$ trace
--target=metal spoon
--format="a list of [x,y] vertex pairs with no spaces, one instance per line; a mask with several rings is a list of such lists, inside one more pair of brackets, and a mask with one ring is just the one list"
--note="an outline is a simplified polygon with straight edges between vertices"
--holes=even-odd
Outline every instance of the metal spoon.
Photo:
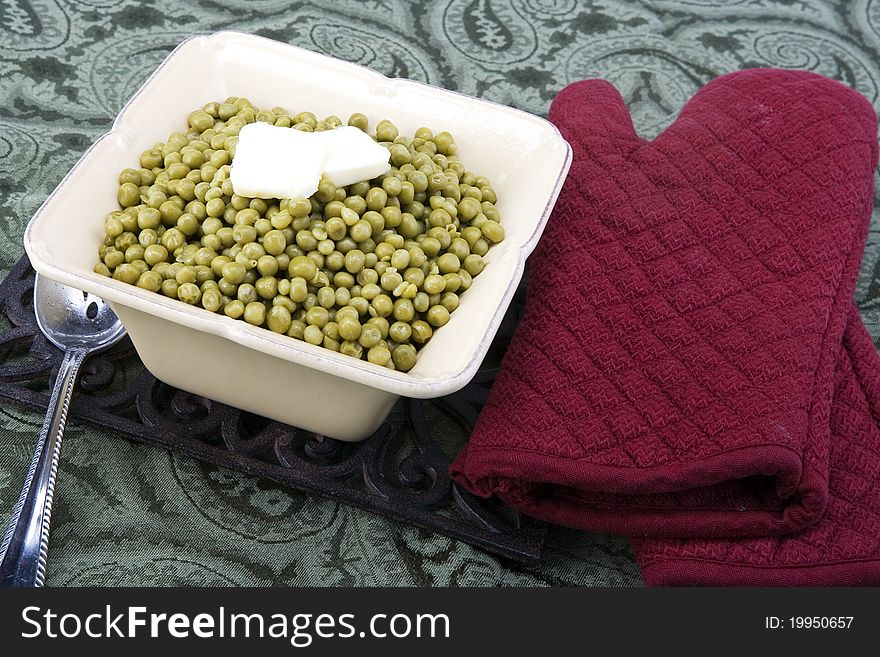
[[48,340],[63,351],[64,355],[53,389],[46,415],[20,497],[13,510],[13,514],[0,548],[0,586],[42,586],[45,580],[49,530],[55,482],[63,433],[70,400],[79,368],[90,353],[109,347],[125,336],[125,329],[108,305],[101,298],[36,275],[34,290],[34,305],[37,324]]

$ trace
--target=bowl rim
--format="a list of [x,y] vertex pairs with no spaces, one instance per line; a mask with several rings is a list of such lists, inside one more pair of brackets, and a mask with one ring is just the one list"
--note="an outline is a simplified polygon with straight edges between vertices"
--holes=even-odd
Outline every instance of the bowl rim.
[[[29,220],[23,237],[24,247],[35,270],[55,280],[96,294],[110,302],[155,315],[195,330],[203,331],[290,362],[392,393],[415,398],[430,398],[452,393],[466,385],[476,373],[485,356],[522,277],[526,259],[534,249],[545,227],[572,162],[572,150],[555,125],[543,118],[515,108],[411,79],[388,77],[368,67],[265,37],[232,30],[226,30],[213,33],[190,36],[179,43],[150,74],[119,111],[109,130],[98,137],[71,168]],[[70,267],[64,267],[45,256],[33,238],[34,227],[57,195],[104,140],[129,133],[124,122],[133,105],[150,87],[159,74],[177,58],[182,50],[197,42],[220,41],[231,38],[256,42],[286,51],[319,65],[330,66],[358,77],[371,76],[382,82],[426,88],[431,93],[453,95],[479,105],[486,105],[525,120],[540,123],[564,147],[564,156],[546,203],[530,234],[523,243],[503,257],[517,257],[514,269],[488,323],[486,330],[464,366],[457,371],[433,376],[415,376],[362,361],[223,316],[176,302],[96,274],[84,275]]]

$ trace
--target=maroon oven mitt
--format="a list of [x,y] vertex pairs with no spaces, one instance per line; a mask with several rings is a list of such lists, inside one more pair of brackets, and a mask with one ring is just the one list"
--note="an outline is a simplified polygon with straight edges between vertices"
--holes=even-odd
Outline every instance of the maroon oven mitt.
[[608,83],[595,80],[572,84],[554,100],[549,116],[573,147],[573,166],[549,225],[531,261],[526,310],[468,446],[452,466],[454,478],[479,496],[496,495],[529,515],[582,529],[631,534],[647,583],[742,584],[880,584],[880,362],[852,299],[872,207],[873,171],[877,162],[877,119],[869,102],[846,86],[806,71],[750,70],[718,78],[697,93],[672,125],[653,141],[639,140],[620,94]]

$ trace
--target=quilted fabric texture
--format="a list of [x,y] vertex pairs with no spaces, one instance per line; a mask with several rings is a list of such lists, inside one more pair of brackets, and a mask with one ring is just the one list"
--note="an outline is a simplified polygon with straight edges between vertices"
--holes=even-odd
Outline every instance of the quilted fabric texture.
[[806,72],[755,69],[717,78],[694,96],[671,126],[650,143],[638,138],[620,94],[604,81],[585,81],[568,86],[554,101],[550,115],[574,149],[574,165],[544,237],[532,258],[527,309],[468,447],[452,467],[455,478],[480,496],[497,495],[528,514],[583,529],[631,534],[647,583],[748,584],[821,584],[880,583],[880,455],[878,357],[851,300],[872,208],[873,171],[877,161],[877,123],[873,109],[863,97],[837,82]]

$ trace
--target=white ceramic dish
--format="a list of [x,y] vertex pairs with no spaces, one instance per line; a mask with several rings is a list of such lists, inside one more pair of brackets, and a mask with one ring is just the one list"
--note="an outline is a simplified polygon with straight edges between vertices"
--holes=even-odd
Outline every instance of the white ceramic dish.
[[[122,109],[111,130],[93,144],[34,215],[26,230],[23,244],[37,272],[107,299],[124,324],[146,368],[165,383],[259,414],[342,440],[362,440],[378,427],[399,395],[425,399],[452,393],[466,384],[477,371],[522,276],[525,260],[539,239],[570,165],[571,149],[551,123],[527,113],[408,80],[389,79],[369,69],[256,36],[231,31],[187,39],[172,52]],[[416,366],[408,373],[397,372],[301,342],[95,274],[96,247],[102,239],[104,215],[115,208],[118,172],[135,164],[140,152],[185,126],[185,118],[192,109],[232,95],[245,96],[259,106],[279,106],[347,117],[353,111],[365,112],[373,124],[383,117],[392,120],[405,135],[424,125],[454,133],[461,159],[470,170],[489,177],[497,194],[507,238],[488,252],[486,270],[476,279],[449,322],[421,352]]]

